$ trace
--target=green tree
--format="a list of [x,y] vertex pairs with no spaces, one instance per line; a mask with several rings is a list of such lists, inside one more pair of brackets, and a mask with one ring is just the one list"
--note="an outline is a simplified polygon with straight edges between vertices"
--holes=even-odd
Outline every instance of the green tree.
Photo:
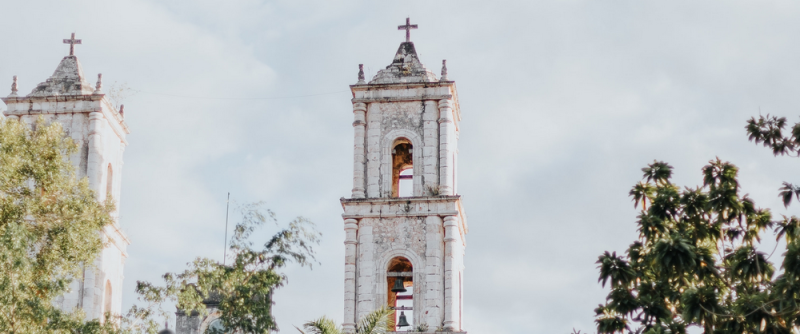
[[[608,283],[611,289],[604,303],[595,310],[598,333],[686,333],[686,326],[700,326],[706,334],[743,333],[790,333],[800,323],[800,219],[794,217],[773,221],[769,210],[759,209],[749,197],[741,194],[737,178],[738,168],[732,164],[715,159],[702,168],[703,186],[681,189],[671,182],[672,166],[657,161],[643,168],[643,182],[635,185],[630,193],[635,203],[646,201],[651,204],[637,216],[639,238],[630,245],[625,255],[606,252],[598,258],[599,282],[604,286]],[[778,239],[786,238],[787,246],[782,265],[783,272],[775,278],[776,268],[767,260],[771,257],[757,249],[761,236],[769,229],[774,230]]]
[[[394,320],[392,317],[395,311],[387,307],[382,307],[364,316],[357,324],[355,330],[355,334],[385,334],[383,333],[394,331]],[[296,329],[301,333],[306,334],[306,331],[311,334],[340,334],[344,333],[343,329],[337,326],[332,319],[324,316],[320,318],[306,323],[304,325],[305,332],[299,328]]]
[[109,200],[103,203],[97,201],[86,180],[77,177],[68,157],[77,151],[77,145],[65,135],[59,123],[47,125],[40,117],[31,129],[27,124],[12,120],[0,120],[0,333],[94,333],[113,330],[112,321],[102,325],[97,320],[85,322],[80,312],[63,312],[53,306],[54,299],[68,291],[71,282],[85,266],[90,266],[103,247],[100,231],[112,221],[110,214],[114,204]]
[[[787,126],[787,118],[767,115],[755,119],[754,117],[747,121],[746,130],[750,140],[770,148],[775,156],[781,155],[800,156],[800,123],[795,123],[791,129],[790,133],[784,134]],[[784,181],[779,193],[785,206],[788,207],[794,197],[800,200],[800,186],[796,186],[788,182]]]
[[313,246],[319,242],[320,235],[314,228],[313,223],[302,217],[296,218],[266,241],[260,249],[254,248],[253,235],[259,227],[271,222],[277,224],[274,213],[263,208],[263,203],[245,204],[237,209],[243,217],[235,226],[230,248],[229,265],[207,258],[198,258],[182,273],[168,273],[163,276],[165,283],[163,287],[146,282],[137,282],[137,291],[140,300],[149,306],[132,308],[125,320],[129,331],[147,330],[152,332],[156,327],[152,315],[168,316],[159,306],[167,300],[176,303],[178,308],[188,313],[195,312],[206,316],[207,310],[203,301],[211,297],[218,301],[219,319],[226,332],[247,333],[266,333],[277,329],[272,313],[274,291],[285,284],[287,277],[280,270],[291,262],[311,267],[315,260]]

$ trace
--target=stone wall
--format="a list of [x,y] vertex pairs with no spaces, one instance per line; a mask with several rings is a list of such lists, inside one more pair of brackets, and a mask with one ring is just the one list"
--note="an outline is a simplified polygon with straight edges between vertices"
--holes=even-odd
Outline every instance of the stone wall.
[[[342,199],[346,229],[346,260],[345,315],[351,324],[373,310],[387,304],[388,300],[387,268],[392,258],[400,256],[409,260],[413,267],[414,311],[413,324],[427,323],[431,328],[439,327],[447,320],[446,311],[451,310],[450,317],[456,317],[454,321],[460,323],[460,276],[463,272],[463,262],[464,236],[468,231],[459,196],[368,199]],[[450,222],[449,234],[444,221]],[[456,308],[448,308],[447,303],[452,303]]]

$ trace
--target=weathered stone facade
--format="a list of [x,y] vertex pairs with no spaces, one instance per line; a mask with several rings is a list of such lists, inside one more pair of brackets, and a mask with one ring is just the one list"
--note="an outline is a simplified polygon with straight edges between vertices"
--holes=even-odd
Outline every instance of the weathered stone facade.
[[[126,136],[129,132],[122,113],[113,106],[102,92],[100,76],[96,85],[87,82],[77,57],[72,54],[63,58],[52,76],[38,85],[27,96],[18,96],[16,78],[10,95],[2,99],[8,107],[4,113],[5,117],[32,124],[41,116],[48,122],[59,122],[67,133],[79,146],[79,152],[70,157],[79,177],[88,177],[90,186],[99,200],[104,200],[107,194],[111,196],[119,208],[120,190],[124,150],[127,145]],[[126,249],[130,242],[118,226],[118,211],[113,213],[114,223],[102,230],[102,238],[106,245],[94,264],[94,269],[87,265],[81,277],[77,277],[70,286],[70,291],[55,301],[62,310],[69,311],[75,308],[82,308],[89,319],[102,318],[105,312],[121,314],[123,270],[127,256]]]
[[193,312],[189,314],[181,310],[176,311],[176,334],[205,334],[210,328],[214,328],[218,330],[224,330],[224,328],[218,320],[220,316],[220,313],[218,309],[219,301],[215,296],[204,300],[207,313],[206,315],[202,315],[198,312]]
[[[402,276],[406,282],[411,281],[414,326],[426,324],[430,331],[440,328],[457,332],[462,330],[462,303],[463,258],[467,228],[466,219],[457,190],[457,144],[460,116],[455,82],[438,79],[419,62],[413,42],[407,41],[400,45],[392,63],[367,83],[360,74],[358,83],[351,86],[354,117],[354,182],[351,199],[341,199],[346,237],[344,330],[353,333],[358,320],[366,314],[384,305],[395,306],[395,297],[390,291],[389,283]],[[411,197],[399,197],[399,169],[413,169]],[[397,272],[389,270],[392,262],[398,258],[409,261],[412,268]]]

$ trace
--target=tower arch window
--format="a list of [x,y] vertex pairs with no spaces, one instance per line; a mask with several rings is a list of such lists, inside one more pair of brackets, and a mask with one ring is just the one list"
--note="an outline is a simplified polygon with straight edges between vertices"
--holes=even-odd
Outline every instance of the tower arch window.
[[409,327],[413,328],[413,301],[414,297],[413,274],[413,267],[410,261],[404,257],[395,257],[390,260],[387,270],[387,288],[388,286],[387,296],[388,306],[395,310],[394,318],[397,329],[399,331],[407,327],[399,327],[402,323],[400,318],[404,317]]
[[113,196],[113,170],[112,165],[113,164],[109,163],[107,169],[106,191],[106,196]]
[[104,295],[103,313],[105,318],[105,314],[110,314],[112,311],[112,286],[110,282],[111,281],[106,281]]
[[401,171],[399,176],[398,185],[398,197],[409,197],[413,196],[413,168],[408,168]]
[[406,197],[413,196],[413,170],[414,166],[413,159],[413,147],[410,141],[404,138],[396,139],[392,149],[392,197]]
[[228,332],[224,326],[221,319],[218,318],[212,321],[211,321],[206,332],[217,333],[228,333]]

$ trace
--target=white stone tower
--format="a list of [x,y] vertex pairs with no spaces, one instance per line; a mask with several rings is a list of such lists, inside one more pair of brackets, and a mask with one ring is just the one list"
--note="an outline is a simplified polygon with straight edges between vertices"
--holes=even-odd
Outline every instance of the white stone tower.
[[[351,333],[362,316],[384,305],[403,310],[412,327],[427,326],[430,333],[439,328],[457,332],[462,331],[463,280],[465,236],[468,231],[465,215],[457,189],[457,144],[460,114],[455,83],[447,79],[445,61],[439,79],[420,63],[414,45],[409,39],[408,30],[417,27],[407,22],[398,29],[406,29],[406,41],[401,43],[391,64],[381,71],[368,83],[364,81],[363,69],[359,73],[359,82],[351,86],[354,117],[354,183],[351,199],[341,198],[346,236],[344,329]],[[407,292],[398,294],[391,291],[396,279],[403,279]]]
[[[102,92],[100,74],[95,87],[87,81],[77,58],[74,54],[74,44],[81,44],[72,33],[72,39],[65,39],[64,43],[70,44],[70,54],[62,59],[52,76],[36,86],[30,94],[23,96],[17,95],[17,79],[15,75],[11,94],[1,100],[9,107],[4,113],[5,117],[31,124],[41,115],[49,122],[60,122],[66,132],[79,146],[79,152],[70,157],[79,177],[88,177],[90,186],[100,200],[104,200],[108,194],[114,199],[119,209],[120,189],[124,149],[127,145],[126,136],[129,132],[127,125],[124,121],[122,107],[118,111]],[[121,314],[123,267],[127,256],[126,247],[131,243],[118,226],[118,211],[113,213],[114,223],[103,230],[102,237],[106,246],[95,262],[95,271],[88,265],[82,275],[72,282],[71,291],[58,299],[57,304],[62,310],[69,311],[77,307],[85,311],[88,319],[102,318],[105,312]]]

